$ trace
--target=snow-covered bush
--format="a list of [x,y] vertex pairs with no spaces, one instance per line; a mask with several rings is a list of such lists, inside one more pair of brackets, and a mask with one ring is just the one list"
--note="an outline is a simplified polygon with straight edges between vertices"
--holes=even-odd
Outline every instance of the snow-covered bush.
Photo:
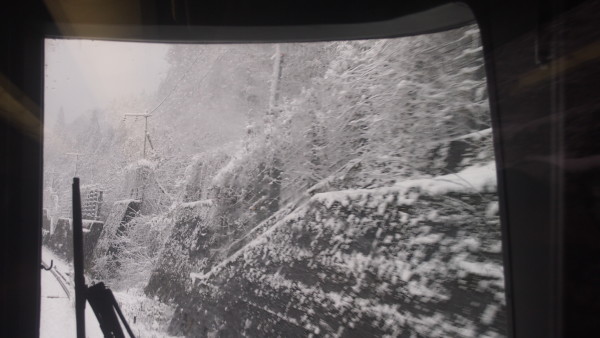
[[151,272],[168,237],[172,223],[166,216],[145,216],[141,215],[131,219],[122,231],[117,231],[111,240],[111,253],[97,257],[94,263],[97,276],[104,279],[117,288],[141,288],[147,283]]

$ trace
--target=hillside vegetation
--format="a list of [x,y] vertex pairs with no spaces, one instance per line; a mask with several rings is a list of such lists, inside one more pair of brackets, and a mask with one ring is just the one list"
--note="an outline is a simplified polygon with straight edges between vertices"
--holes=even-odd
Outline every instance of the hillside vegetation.
[[[488,103],[478,28],[470,26],[445,32],[397,39],[272,45],[198,46],[173,46],[168,56],[172,67],[158,94],[167,98],[153,116],[152,147],[146,160],[134,162],[130,140],[140,136],[109,121],[84,123],[78,128],[97,128],[97,140],[79,144],[93,154],[82,170],[109,191],[108,204],[133,197],[129,193],[142,186],[144,195],[139,214],[120,228],[108,224],[112,238],[110,263],[99,254],[94,272],[120,287],[142,288],[147,296],[175,308],[167,328],[169,334],[191,336],[318,336],[491,337],[504,336],[506,324],[504,285],[496,181]],[[49,146],[57,151],[59,143],[74,142],[56,137]]]

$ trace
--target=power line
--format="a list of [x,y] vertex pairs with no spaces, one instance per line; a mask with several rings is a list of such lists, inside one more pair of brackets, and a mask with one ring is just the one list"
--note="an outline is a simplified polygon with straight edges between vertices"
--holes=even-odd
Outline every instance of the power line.
[[182,83],[184,79],[190,71],[193,66],[195,65],[199,58],[199,55],[197,55],[193,62],[190,65],[182,75],[181,77],[171,90],[156,107],[151,110],[148,114],[152,114],[155,111],[160,107],[161,107],[164,102],[169,98],[178,86]]
[[183,81],[194,65],[195,65],[199,58],[198,54],[194,60],[182,75],[176,84],[172,88],[170,92],[165,96],[157,106],[150,111],[142,114],[142,113],[135,114],[135,113],[124,114],[124,119],[129,116],[136,117],[144,117],[145,119],[144,139],[143,152],[143,158],[146,158],[146,146],[147,142],[149,143],[151,148],[154,150],[154,148],[150,139],[148,131],[148,118],[152,116],[152,113],[159,109],[162,105],[173,93],[179,86]]
[[[194,60],[182,75],[178,81],[173,87],[169,93],[165,96],[157,106],[148,112],[148,114],[151,114],[160,108],[164,102],[168,99],[179,86],[190,72],[192,68],[197,62],[199,60],[200,54],[198,54]],[[223,57],[224,53],[221,49],[221,52],[213,63],[218,61]],[[206,73],[202,77],[199,82],[202,82],[207,76],[210,71],[210,69],[206,71]]]
[[[199,56],[198,54],[194,60],[182,75],[176,84],[172,88],[170,92],[165,96],[157,106],[150,111],[146,113],[134,113],[124,114],[124,120],[127,116],[140,117],[144,117],[145,119],[144,141],[143,154],[143,158],[147,157],[146,156],[146,143],[148,142],[153,150],[154,150],[148,131],[148,118],[152,116],[152,113],[159,109],[162,105],[175,91],[183,81],[193,66],[198,62],[200,54]],[[208,75],[209,71],[207,71],[201,79],[202,82]],[[222,58],[223,53],[221,53],[216,60],[217,61]]]

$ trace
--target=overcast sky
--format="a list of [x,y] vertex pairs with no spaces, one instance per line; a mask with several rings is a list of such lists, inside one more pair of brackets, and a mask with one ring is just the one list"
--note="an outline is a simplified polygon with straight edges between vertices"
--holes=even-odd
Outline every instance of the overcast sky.
[[107,107],[115,100],[135,96],[144,93],[151,94],[157,89],[161,81],[165,77],[168,67],[165,57],[169,46],[162,44],[81,40],[53,40],[47,39],[45,47],[45,111],[46,121],[50,124],[62,106],[67,121],[71,121],[79,115],[89,113],[92,109]]

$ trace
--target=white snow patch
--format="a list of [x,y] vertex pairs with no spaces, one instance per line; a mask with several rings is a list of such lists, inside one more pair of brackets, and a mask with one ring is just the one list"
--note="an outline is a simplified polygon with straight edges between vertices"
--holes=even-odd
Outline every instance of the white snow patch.
[[211,207],[213,204],[213,200],[211,199],[205,199],[207,200],[202,200],[190,202],[186,202],[181,204],[180,206],[183,208],[187,208],[206,207]]
[[493,201],[488,204],[486,211],[486,216],[487,218],[491,218],[497,215],[498,215],[499,208],[499,204],[498,201]]
[[442,234],[429,234],[431,235],[415,237],[412,241],[411,239],[411,244],[431,244],[439,242],[442,238]]
[[413,188],[418,188],[422,193],[426,193],[430,195],[439,195],[454,192],[463,192],[472,191],[476,192],[491,191],[495,191],[496,187],[496,167],[494,161],[485,165],[468,167],[457,173],[440,176],[433,178],[419,179],[400,182],[395,184],[394,188],[402,188],[406,189]]
[[477,239],[472,237],[468,237],[463,239],[462,238],[462,243],[466,245],[470,251],[476,251],[480,248],[481,244],[481,242]]
[[473,274],[483,276],[491,277],[499,279],[503,279],[504,277],[503,270],[501,266],[497,264],[492,263],[476,262],[462,260],[458,262],[458,267],[467,272]]
[[150,169],[153,170],[156,168],[156,162],[151,161],[146,159],[141,159],[136,162],[125,167],[125,170],[129,171],[132,170],[136,170],[134,169],[145,167]]
[[328,209],[336,202],[346,206],[351,201],[363,201],[363,203],[369,201],[369,206],[378,206],[380,212],[386,208],[384,204],[389,198],[388,194],[397,194],[397,205],[409,205],[415,202],[421,192],[432,196],[445,194],[453,192],[475,192],[496,191],[496,168],[494,162],[490,162],[484,165],[468,167],[457,173],[440,176],[433,178],[426,178],[410,180],[399,182],[392,186],[388,187],[373,189],[356,189],[333,191],[315,194],[310,200],[324,204]]
[[497,305],[492,305],[487,306],[480,318],[481,318],[481,322],[486,325],[490,325],[495,317],[499,309]]

